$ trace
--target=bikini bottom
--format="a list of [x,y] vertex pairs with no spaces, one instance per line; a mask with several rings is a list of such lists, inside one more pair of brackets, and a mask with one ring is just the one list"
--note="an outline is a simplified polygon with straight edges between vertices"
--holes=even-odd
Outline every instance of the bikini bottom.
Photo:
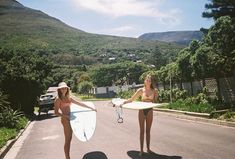
[[154,108],[150,108],[148,109],[143,109],[144,116],[147,117],[149,111],[153,109]]

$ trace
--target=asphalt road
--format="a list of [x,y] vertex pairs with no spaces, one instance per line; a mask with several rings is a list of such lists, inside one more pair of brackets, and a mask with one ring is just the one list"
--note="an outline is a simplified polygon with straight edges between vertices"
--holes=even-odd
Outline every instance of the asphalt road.
[[[132,110],[124,110],[124,123],[121,124],[117,123],[117,116],[114,109],[109,102],[105,101],[94,102],[98,110],[97,115],[97,125],[95,133],[91,140],[85,143],[78,141],[74,135],[73,137],[71,147],[71,159],[155,159],[231,159],[235,158],[235,130],[234,128],[210,124],[180,119],[164,114],[165,113],[154,112],[154,119],[151,132],[151,149],[156,153],[150,154],[145,153],[143,157],[138,157],[139,149],[139,128],[137,115],[138,111]],[[31,123],[24,133],[3,159],[64,159],[63,144],[64,140],[62,126],[60,123],[60,118],[51,115],[42,115],[38,120]]]

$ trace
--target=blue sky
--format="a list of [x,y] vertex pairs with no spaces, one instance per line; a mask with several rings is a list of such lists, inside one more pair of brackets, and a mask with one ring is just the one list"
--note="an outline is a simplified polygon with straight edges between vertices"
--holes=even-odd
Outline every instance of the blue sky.
[[42,11],[51,16],[59,19],[69,25],[87,32],[91,33],[112,35],[130,37],[137,37],[144,33],[155,32],[175,31],[194,30],[199,30],[201,27],[208,28],[213,24],[213,20],[211,19],[202,18],[202,12],[205,11],[204,5],[209,2],[209,0],[17,0],[22,4],[28,7]]

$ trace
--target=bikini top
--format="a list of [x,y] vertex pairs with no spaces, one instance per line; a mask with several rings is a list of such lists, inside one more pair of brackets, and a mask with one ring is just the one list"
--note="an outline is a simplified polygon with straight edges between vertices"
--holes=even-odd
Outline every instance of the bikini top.
[[60,98],[60,107],[65,107],[70,106],[71,102],[71,100],[67,101],[62,101]]
[[155,97],[155,93],[154,92],[150,95],[148,97],[142,88],[142,101],[149,101],[153,102],[153,101]]
[[62,114],[64,114],[68,115],[70,111],[71,100],[70,102],[70,100],[68,101],[62,101],[60,98],[60,103],[59,107],[62,112]]

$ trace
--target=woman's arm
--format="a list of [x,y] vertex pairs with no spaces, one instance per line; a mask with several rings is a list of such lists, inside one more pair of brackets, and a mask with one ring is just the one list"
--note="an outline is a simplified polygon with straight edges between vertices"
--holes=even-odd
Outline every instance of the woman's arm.
[[133,96],[123,103],[124,104],[132,102],[140,96],[142,95],[142,88],[139,88],[134,94]]
[[71,102],[83,107],[84,107],[94,110],[92,111],[97,111],[97,110],[79,101],[74,98],[76,97],[71,97]]

